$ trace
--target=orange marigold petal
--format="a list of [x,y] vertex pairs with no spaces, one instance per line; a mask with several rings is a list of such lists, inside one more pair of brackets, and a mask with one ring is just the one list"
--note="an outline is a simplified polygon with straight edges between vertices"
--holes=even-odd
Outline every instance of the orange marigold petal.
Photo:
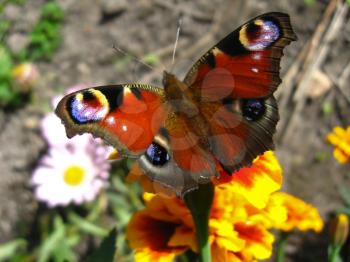
[[156,219],[151,216],[149,210],[144,210],[135,213],[128,225],[127,232],[127,237],[129,241],[131,247],[135,249],[142,248],[149,248],[153,250],[163,251],[168,249],[167,243],[176,229],[177,224],[170,222]]
[[237,256],[238,253],[231,252],[224,248],[219,246],[215,243],[213,243],[211,247],[211,251],[212,259],[213,262],[250,262],[247,260],[243,260],[239,255]]
[[190,247],[191,251],[198,252],[198,249],[196,235],[193,229],[191,229],[185,226],[180,226],[178,227],[177,227],[174,233],[170,239],[168,243],[169,246],[174,247],[184,247],[182,246]]
[[239,237],[246,241],[245,249],[240,252],[246,253],[256,259],[266,259],[270,257],[272,253],[272,245],[274,241],[274,237],[271,233],[266,230],[266,228],[260,225],[256,225],[248,223],[236,223],[235,226],[235,230],[239,233]]

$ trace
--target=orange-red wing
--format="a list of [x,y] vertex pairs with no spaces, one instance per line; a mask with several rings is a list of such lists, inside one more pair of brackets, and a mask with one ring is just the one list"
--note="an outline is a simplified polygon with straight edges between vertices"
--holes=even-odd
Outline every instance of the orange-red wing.
[[56,113],[62,120],[66,128],[67,134],[70,138],[77,134],[90,133],[105,140],[126,155],[139,155],[145,151],[152,142],[154,137],[162,126],[167,115],[167,110],[164,105],[163,100],[163,90],[149,85],[129,84],[124,85],[104,86],[91,88],[79,91],[68,95],[63,98],[57,106]]
[[277,106],[273,94],[281,80],[279,75],[280,63],[284,47],[297,38],[291,27],[289,15],[281,13],[267,13],[253,19],[240,27],[227,36],[203,56],[199,60],[188,73],[184,81],[190,88],[198,102],[198,109],[208,123],[210,148],[212,153],[226,171],[233,172],[242,166],[249,165],[256,156],[273,147],[272,137],[275,131],[279,116]]
[[286,14],[273,12],[265,14],[254,18],[231,33],[200,58],[186,76],[184,82],[190,86],[202,101],[217,101],[227,97],[236,98],[254,98],[265,97],[273,93],[281,81],[279,76],[280,60],[283,54],[283,48],[296,38],[291,26],[289,16]]

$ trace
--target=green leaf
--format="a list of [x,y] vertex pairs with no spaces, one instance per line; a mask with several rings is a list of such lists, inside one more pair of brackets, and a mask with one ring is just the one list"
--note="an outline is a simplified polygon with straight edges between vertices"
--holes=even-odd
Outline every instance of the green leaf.
[[48,20],[52,22],[62,22],[64,18],[64,13],[61,7],[54,1],[52,1],[43,6],[42,11],[42,15],[41,13],[42,19]]
[[10,85],[7,82],[3,81],[5,82],[0,82],[0,106],[3,106],[9,104],[14,98],[14,93],[11,89]]
[[22,249],[26,247],[27,243],[24,239],[15,239],[17,240],[10,241],[1,245],[0,246],[0,261],[3,261],[12,257],[17,254],[19,249]]
[[96,225],[81,217],[73,213],[70,213],[69,215],[69,219],[73,224],[86,233],[101,237],[105,237],[108,233],[109,232],[105,229]]
[[113,262],[116,251],[116,245],[117,233],[116,229],[113,229],[109,234],[102,242],[99,248],[88,258],[87,262],[101,262],[99,261],[108,262]]
[[65,226],[62,220],[59,216],[56,216],[54,220],[54,230],[48,237],[48,238],[43,241],[43,245],[41,247],[39,251],[39,257],[38,262],[44,262],[49,261],[50,258],[55,250],[61,243],[61,242],[65,241]]
[[34,60],[38,60],[45,59],[50,60],[56,50],[59,46],[62,40],[60,34],[61,25],[64,18],[64,13],[60,6],[54,1],[51,1],[43,6],[42,11],[41,17],[37,24],[34,27],[30,35],[31,39],[28,47],[28,51],[27,58]]
[[0,46],[0,79],[7,79],[11,78],[11,74],[13,66],[13,62],[9,52],[8,52],[6,48],[1,45]]
[[328,158],[328,156],[329,156],[327,151],[323,150],[321,151],[317,151],[315,154],[314,159],[318,162],[322,162]]
[[158,63],[160,59],[158,55],[151,53],[147,54],[142,58],[142,60],[143,62],[150,65],[154,65]]
[[322,105],[322,110],[324,115],[328,116],[329,115],[333,112],[333,107],[332,103],[328,102],[324,102]]
[[308,6],[313,6],[316,2],[316,0],[304,0],[304,3]]
[[340,187],[339,188],[339,192],[343,200],[346,204],[346,205],[350,207],[350,188],[348,187],[342,186]]
[[336,213],[343,213],[349,216],[350,216],[350,208],[346,207],[341,207],[336,209]]
[[74,251],[73,251],[71,246],[65,241],[60,241],[53,251],[53,256],[56,262],[75,261],[77,260]]

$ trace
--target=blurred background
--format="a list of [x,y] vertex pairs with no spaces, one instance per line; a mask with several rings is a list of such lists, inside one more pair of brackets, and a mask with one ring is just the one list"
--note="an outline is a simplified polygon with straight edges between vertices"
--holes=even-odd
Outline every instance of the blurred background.
[[[265,12],[276,11],[289,13],[298,40],[287,47],[282,62],[281,71],[283,82],[277,92],[281,118],[276,136],[276,153],[284,171],[284,190],[295,195],[316,206],[325,220],[345,203],[340,192],[344,186],[349,186],[349,165],[340,165],[332,156],[332,148],[324,139],[336,124],[344,127],[350,124],[350,28],[349,1],[303,0],[288,1],[248,0],[203,0],[199,1],[123,0],[58,0],[54,1],[34,0],[0,0],[0,244],[11,243],[2,254],[9,254],[13,261],[36,261],[37,255],[46,256],[42,261],[59,251],[53,249],[62,239],[59,229],[70,233],[69,244],[60,249],[70,260],[83,260],[115,224],[118,230],[118,242],[121,261],[132,261],[124,235],[124,229],[132,213],[143,205],[139,199],[140,191],[137,184],[124,184],[124,178],[131,164],[127,161],[112,164],[109,186],[93,202],[78,206],[50,208],[36,199],[31,177],[49,146],[43,135],[41,124],[43,117],[53,111],[52,100],[56,95],[63,95],[71,86],[82,85],[92,86],[132,82],[160,84],[163,70],[171,68],[172,55],[179,18],[182,23],[174,70],[181,77],[199,57],[224,36],[249,19]],[[325,234],[293,234],[287,248],[288,261],[326,261],[327,238]],[[42,244],[41,240],[44,236],[51,237],[51,246]],[[57,220],[58,216],[69,222],[69,226]],[[135,60],[134,57],[152,66],[150,68]]]

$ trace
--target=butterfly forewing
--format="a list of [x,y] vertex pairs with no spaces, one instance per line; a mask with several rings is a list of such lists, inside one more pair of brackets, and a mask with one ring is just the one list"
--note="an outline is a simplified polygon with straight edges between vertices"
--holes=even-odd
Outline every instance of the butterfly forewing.
[[143,153],[152,142],[154,137],[162,126],[167,115],[167,110],[164,106],[163,99],[163,89],[147,85],[125,84],[123,85],[103,86],[85,89],[68,95],[62,99],[56,109],[56,113],[62,120],[66,128],[68,136],[72,137],[76,134],[86,133],[90,133],[105,140],[119,150],[125,155],[139,155]]
[[230,95],[235,98],[251,98],[264,97],[270,95],[277,87],[281,81],[279,76],[280,60],[283,54],[283,48],[296,38],[291,26],[289,16],[286,14],[274,12],[261,15],[251,20],[228,35],[199,59],[186,75],[184,82],[197,91],[203,100],[207,99],[212,100],[213,88],[216,89],[216,98],[222,99]]

